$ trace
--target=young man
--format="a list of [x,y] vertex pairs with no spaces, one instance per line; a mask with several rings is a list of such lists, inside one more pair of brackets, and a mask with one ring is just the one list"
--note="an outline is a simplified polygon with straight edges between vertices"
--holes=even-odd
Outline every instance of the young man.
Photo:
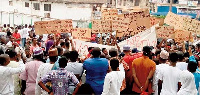
[[197,91],[199,91],[200,75],[200,73],[198,73],[196,72],[197,68],[197,63],[196,63],[192,61],[191,60],[188,64],[188,71],[192,73],[194,75],[195,83]]
[[[68,93],[68,89],[69,85],[71,82],[76,86],[77,86],[76,90],[74,91],[73,95],[75,95],[76,92],[77,94],[78,89],[81,85],[76,77],[73,73],[68,71],[64,69],[67,65],[68,60],[64,57],[63,57],[59,59],[59,64],[60,68],[57,70],[53,70],[47,74],[47,75],[43,77],[39,83],[38,83],[42,89],[43,89],[51,95],[67,95]],[[45,86],[45,85],[47,82],[51,82],[52,83],[52,87],[53,91],[52,91]]]
[[[44,75],[45,75],[50,71],[51,71],[54,64],[57,60],[58,53],[57,49],[53,49],[49,50],[49,55],[50,63],[46,63],[41,65],[40,66],[38,70],[36,81],[36,84],[38,84],[38,83]],[[42,95],[40,94],[44,95],[48,95],[49,94],[45,91],[41,90],[42,89],[38,86],[40,85],[36,85],[35,95]],[[49,86],[50,84],[51,83],[46,84]]]
[[113,59],[111,59],[110,62],[111,70],[112,70],[109,74],[108,72],[105,78],[104,85],[104,86],[103,90],[102,95],[120,95],[120,89],[122,85],[122,82],[125,77],[125,73],[124,72],[119,70],[119,60],[115,58]]
[[104,58],[100,58],[101,52],[100,48],[96,47],[94,49],[93,47],[92,53],[91,53],[93,57],[94,58],[90,58],[84,61],[83,67],[86,71],[86,83],[90,84],[94,91],[96,95],[100,95],[103,91],[103,87],[104,81],[107,71],[109,67],[108,68],[109,64],[108,66],[108,60]]
[[14,37],[14,41],[18,43],[20,46],[21,37],[19,33],[18,34],[18,29],[16,28],[14,33],[11,35]]
[[151,80],[155,71],[156,66],[155,62],[154,62],[149,58],[152,54],[151,49],[152,51],[151,47],[147,46],[144,46],[143,49],[143,56],[134,60],[132,63],[132,65],[133,77],[134,81],[133,85],[132,90],[135,94],[139,94],[143,92],[144,91],[148,91],[150,95],[151,92],[152,94],[152,88],[150,84],[151,84]]
[[178,61],[176,65],[176,67],[183,71],[183,70],[187,70],[188,63],[185,62],[184,57],[184,53],[182,52],[177,52],[178,56]]
[[[10,59],[10,63],[6,66],[10,67],[15,68],[19,67],[19,62],[15,61],[17,60],[17,54],[14,49],[7,49],[5,53],[9,55]],[[20,89],[21,91],[21,86],[20,81],[21,83],[19,76],[19,74],[15,74],[14,76],[13,74],[13,78],[14,82],[13,80],[14,84],[14,95],[18,95],[21,94],[21,93]]]
[[22,29],[20,35],[21,33],[22,46],[24,49],[26,42],[26,38],[27,38],[29,34],[28,30],[29,31],[27,24],[26,23],[24,29]]
[[[181,85],[180,80],[181,70],[179,70],[176,66],[176,64],[178,60],[178,54],[176,53],[171,53],[169,57],[170,61],[170,62],[169,66],[167,66],[160,71],[157,76],[158,80],[159,78],[158,89],[158,94],[161,95],[176,95],[178,91],[179,90]],[[161,88],[162,86],[162,90]]]
[[[77,60],[79,55],[77,51],[73,50],[72,52],[71,50],[69,56],[70,54],[70,62],[68,62],[68,65],[64,68],[68,71],[73,72],[73,75],[74,73],[76,77],[80,80],[83,72],[83,64],[82,63],[78,63]],[[70,84],[69,89],[69,93],[72,94],[74,90],[75,86],[74,84]]]
[[20,74],[20,78],[25,82],[22,82],[22,89],[23,89],[22,93],[26,95],[35,95],[35,90],[36,80],[38,69],[40,66],[40,65],[44,64],[41,60],[43,57],[43,50],[40,48],[35,48],[33,55],[34,60],[29,62],[25,64],[25,71]]
[[30,47],[30,53],[33,54],[33,50],[38,47],[39,47],[37,44],[37,38],[33,38],[32,41],[32,43]]
[[9,67],[6,66],[10,63],[10,59],[8,55],[7,54],[4,54],[0,55],[0,61],[1,59],[0,64],[0,77],[1,75],[0,80],[1,80],[0,83],[1,84],[0,87],[0,95],[14,95],[14,88],[12,75],[21,73],[22,72],[26,69],[25,68],[24,64],[20,64],[19,67],[15,68]]
[[163,50],[162,50],[159,57],[159,65],[156,65],[156,69],[153,77],[153,86],[152,87],[154,91],[154,95],[158,95],[158,80],[160,80],[156,77],[161,70],[167,66],[168,66],[170,65],[166,64],[167,60],[168,60],[169,54],[167,51]]

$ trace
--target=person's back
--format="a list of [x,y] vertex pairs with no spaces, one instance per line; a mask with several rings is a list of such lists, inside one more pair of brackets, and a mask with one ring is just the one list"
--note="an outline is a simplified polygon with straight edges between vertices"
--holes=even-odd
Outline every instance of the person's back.
[[197,90],[195,84],[194,75],[190,72],[187,70],[182,71],[182,74],[180,76],[180,81],[182,86],[181,87],[177,94],[178,95],[197,95]]
[[104,79],[107,72],[108,66],[108,60],[105,58],[90,58],[86,60],[85,61],[83,65],[85,70],[86,69],[87,70],[86,77],[86,81],[90,81],[91,79],[102,80]]
[[187,70],[188,63],[184,62],[177,62],[176,67],[183,71],[183,70]]
[[[156,65],[155,62],[154,63],[151,59],[143,57],[142,57],[135,59],[133,62],[133,67],[131,68],[134,68],[138,79],[140,81],[141,85],[145,85],[145,83],[150,71],[153,70],[155,70]],[[138,92],[136,93],[140,93],[140,89],[137,87],[136,83],[133,83],[133,91]],[[150,90],[151,90],[151,88],[147,89]]]
[[95,47],[92,52],[92,54],[94,58],[90,58],[84,61],[83,67],[86,71],[86,83],[90,84],[93,89],[95,93],[96,94],[98,95],[102,93],[103,89],[104,80],[108,69],[108,60],[104,58],[99,58],[101,53],[100,50],[101,52],[100,48]]
[[112,71],[106,74],[104,84],[102,95],[120,95],[120,89],[122,85],[122,83],[125,77],[125,73],[124,71],[120,71],[119,67],[119,63],[118,59],[114,58],[115,59],[111,59],[110,62],[111,69]]
[[177,67],[168,66],[164,68],[159,72],[159,73],[157,77],[160,79],[164,80],[163,81],[161,93],[161,95],[176,95],[176,94],[178,90],[178,84],[181,73],[181,69],[180,71]]
[[20,77],[21,79],[26,81],[26,87],[25,94],[34,95],[35,95],[35,89],[37,74],[38,70],[40,66],[40,65],[45,64],[43,62],[34,60],[35,61],[31,61],[25,64],[25,71],[20,74]]
[[[15,68],[10,67],[6,66],[10,63],[10,60],[8,56],[9,55],[2,54],[4,55],[0,55],[0,61],[1,59],[0,66],[0,77],[1,75],[0,80],[1,80],[0,83],[1,84],[0,87],[0,95],[14,95],[14,87],[15,89],[13,82],[13,76],[14,74],[18,74],[24,71],[24,64],[19,64],[18,62],[19,66]],[[17,94],[16,92],[15,94]]]

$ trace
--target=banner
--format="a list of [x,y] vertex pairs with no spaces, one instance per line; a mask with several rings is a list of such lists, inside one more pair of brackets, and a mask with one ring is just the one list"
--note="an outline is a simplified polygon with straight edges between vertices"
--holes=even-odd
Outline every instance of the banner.
[[74,30],[73,28],[72,36],[76,39],[78,39],[84,41],[90,41],[91,35],[91,29],[87,28],[75,28]]
[[129,18],[119,17],[116,18],[115,17],[113,21],[112,19],[112,30],[125,31],[127,31],[129,24]]
[[175,30],[175,42],[179,42],[182,43],[184,41],[189,41],[191,33],[187,31],[179,30]]
[[74,46],[75,48],[78,52],[80,56],[85,55],[89,54],[88,53],[88,48],[91,47],[98,47],[102,49],[103,48],[105,48],[109,50],[112,48],[114,48],[114,46],[103,45],[101,44],[94,43],[82,41],[77,39],[73,39]]
[[200,21],[198,21],[194,19],[183,17],[182,17],[171,12],[169,12],[166,17],[164,21],[165,23],[171,26],[174,26],[175,29],[180,30],[188,31],[196,34],[200,34]]
[[126,40],[119,43],[118,44],[122,51],[122,47],[125,45],[128,45],[132,48],[130,49],[137,48],[139,50],[143,50],[141,49],[145,46],[152,46],[156,47],[157,43],[156,33],[155,31],[155,27],[159,25],[158,24],[151,27],[151,28],[144,31],[136,35],[135,35],[132,37]]
[[173,39],[175,38],[175,34],[174,27],[172,26],[159,26],[155,28],[156,32],[157,38],[163,38],[170,39],[168,38]]
[[73,27],[72,22],[72,20],[54,20],[52,21],[38,21],[34,23],[35,31],[35,32],[37,35],[44,34],[59,33],[64,33],[71,32]]
[[112,21],[110,20],[93,20],[92,23],[92,33],[100,33],[104,32],[107,33],[112,32]]
[[155,25],[159,23],[159,26],[163,26],[164,22],[164,19],[163,18],[151,17],[150,18],[150,26],[151,26]]
[[150,15],[148,11],[148,9],[146,9],[143,11],[131,12],[127,14],[124,14],[125,19],[126,18],[127,18],[131,19],[129,21],[129,27],[128,31],[131,32],[131,35],[134,35],[139,33],[149,28],[150,28]]

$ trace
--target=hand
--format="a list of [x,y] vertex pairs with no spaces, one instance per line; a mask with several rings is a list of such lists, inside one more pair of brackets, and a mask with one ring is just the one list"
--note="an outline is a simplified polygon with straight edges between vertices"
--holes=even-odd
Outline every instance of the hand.
[[54,95],[52,91],[49,95]]

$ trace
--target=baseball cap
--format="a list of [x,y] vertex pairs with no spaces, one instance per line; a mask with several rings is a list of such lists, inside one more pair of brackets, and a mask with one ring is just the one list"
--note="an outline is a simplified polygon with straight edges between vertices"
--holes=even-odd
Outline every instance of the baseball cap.
[[123,50],[130,50],[130,46],[128,45],[124,45],[123,48]]

